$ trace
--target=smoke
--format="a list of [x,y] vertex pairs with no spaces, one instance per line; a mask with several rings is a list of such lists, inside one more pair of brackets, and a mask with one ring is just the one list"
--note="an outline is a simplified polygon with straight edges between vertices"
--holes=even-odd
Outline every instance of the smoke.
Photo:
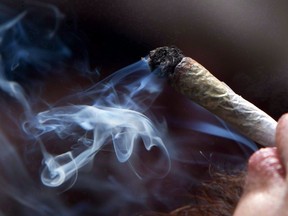
[[47,111],[39,113],[32,122],[28,122],[23,125],[26,132],[31,131],[34,137],[40,138],[43,134],[54,132],[59,138],[63,140],[72,138],[77,143],[71,143],[71,145],[79,144],[77,148],[59,155],[53,156],[45,151],[44,158],[45,167],[41,175],[42,182],[48,186],[54,187],[59,186],[72,177],[76,175],[79,169],[90,162],[96,154],[105,144],[109,144],[112,139],[116,156],[121,163],[128,161],[133,153],[133,149],[142,142],[148,151],[155,147],[160,148],[165,156],[167,165],[167,170],[169,170],[169,155],[162,139],[164,135],[161,131],[156,129],[161,127],[164,132],[163,124],[156,125],[148,117],[143,114],[148,110],[152,103],[162,90],[163,82],[157,76],[150,72],[147,62],[144,59],[136,63],[115,73],[111,76],[98,83],[86,92],[76,95],[85,100],[85,96],[94,99],[94,104],[88,105],[75,105],[51,108]]
[[46,76],[51,72],[53,67],[57,67],[59,63],[71,56],[71,53],[69,49],[56,34],[58,30],[60,22],[63,16],[57,8],[52,5],[45,4],[33,3],[24,11],[18,13],[4,5],[1,5],[0,14],[0,89],[18,101],[22,106],[25,111],[27,118],[31,113],[31,109],[23,88],[17,81],[22,82],[23,80],[27,80],[27,76],[33,77]]
[[64,207],[61,203],[63,203],[57,197],[48,191],[40,187],[36,182],[32,180],[24,165],[22,160],[15,149],[7,138],[0,132],[0,173],[1,171],[0,180],[1,187],[0,190],[1,210],[10,215],[29,215],[33,214],[38,215],[72,215],[74,214],[69,214],[69,210]]
[[[64,43],[65,34],[61,32],[61,23],[65,16],[53,5],[33,3],[24,12],[16,12],[6,7],[1,7],[0,20],[0,90],[19,103],[24,117],[17,119],[18,110],[11,113],[11,119],[5,119],[2,111],[1,128],[5,131],[11,125],[8,121],[12,121],[17,126],[12,128],[13,134],[0,133],[0,187],[1,215],[130,215],[134,212],[162,209],[167,211],[190,201],[186,195],[187,190],[207,177],[207,173],[198,171],[211,164],[229,160],[241,165],[256,148],[254,143],[230,129],[224,122],[175,93],[167,93],[165,79],[157,77],[157,73],[151,71],[145,58],[110,75],[86,90],[62,98],[54,105],[50,104],[38,112],[35,108],[35,104],[40,107],[43,100],[35,96],[36,83],[53,74],[53,70],[61,71],[67,69],[70,60],[75,57],[72,50],[80,44]],[[210,135],[220,138],[225,145],[228,139],[232,140],[226,151],[216,148]],[[173,107],[172,102],[185,109],[182,113],[169,114],[169,108]],[[4,105],[1,109],[8,113],[13,105],[7,103],[7,109]],[[5,200],[12,201],[11,208],[5,205]],[[71,66],[87,65],[87,58],[80,64]],[[87,71],[88,65],[83,69],[86,76],[91,75]],[[57,77],[62,77],[66,73],[59,73]],[[167,95],[171,96],[167,104]]]

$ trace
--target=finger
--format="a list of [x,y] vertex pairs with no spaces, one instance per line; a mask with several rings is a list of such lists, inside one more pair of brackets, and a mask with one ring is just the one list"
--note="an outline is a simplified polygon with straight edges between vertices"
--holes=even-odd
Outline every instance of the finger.
[[284,168],[286,172],[287,175],[288,171],[288,114],[285,114],[279,119],[278,124],[276,130],[276,145],[278,149],[278,152],[283,163]]

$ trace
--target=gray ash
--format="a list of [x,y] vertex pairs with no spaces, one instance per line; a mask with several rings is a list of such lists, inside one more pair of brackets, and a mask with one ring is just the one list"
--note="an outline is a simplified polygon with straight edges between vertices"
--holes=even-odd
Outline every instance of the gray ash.
[[173,73],[177,63],[178,65],[184,56],[181,50],[174,46],[166,46],[164,47],[157,48],[149,53],[149,64],[152,71],[159,68],[161,70],[158,73],[159,76],[164,77],[168,76]]

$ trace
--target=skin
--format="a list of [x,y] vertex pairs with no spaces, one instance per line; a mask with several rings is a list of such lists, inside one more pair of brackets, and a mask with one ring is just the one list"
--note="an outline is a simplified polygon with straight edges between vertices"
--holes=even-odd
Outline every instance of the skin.
[[248,172],[244,189],[244,192],[238,204],[234,213],[234,216],[248,216],[252,215],[271,216],[284,216],[288,215],[288,204],[287,206],[288,198],[288,114],[284,114],[280,119],[277,126],[276,133],[275,147],[263,148],[253,154],[249,160],[248,167]]

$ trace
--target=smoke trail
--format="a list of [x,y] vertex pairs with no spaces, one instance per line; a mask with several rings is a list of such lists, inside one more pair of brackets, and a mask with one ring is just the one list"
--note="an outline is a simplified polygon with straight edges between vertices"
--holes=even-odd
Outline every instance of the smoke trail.
[[[40,137],[47,133],[55,132],[61,140],[73,138],[73,140],[77,140],[78,147],[59,155],[54,156],[45,151],[44,156],[45,169],[42,172],[41,177],[43,184],[53,187],[59,186],[77,174],[78,170],[90,162],[101,148],[112,141],[117,159],[122,163],[128,161],[137,145],[142,143],[149,152],[154,147],[160,148],[166,158],[167,167],[167,171],[170,169],[168,152],[163,141],[163,132],[156,128],[164,126],[162,125],[153,123],[144,113],[148,110],[152,103],[162,90],[164,81],[159,79],[151,72],[145,59],[142,60],[115,73],[97,84],[87,91],[70,98],[81,97],[82,100],[89,99],[94,99],[94,104],[90,105],[74,105],[70,106],[56,107],[44,112],[39,113],[33,121],[25,124],[24,129],[28,132],[32,132],[35,137]],[[136,174],[142,176],[135,170]]]
[[[172,125],[176,128],[185,130],[187,132],[180,137],[175,137],[174,142],[182,143],[183,146],[188,145],[194,145],[195,149],[194,152],[198,152],[198,156],[194,153],[191,152],[186,155],[186,151],[175,149],[174,148],[170,156],[175,160],[190,164],[196,162],[191,159],[192,156],[197,158],[197,163],[206,164],[221,164],[221,160],[225,163],[228,161],[233,164],[233,160],[236,168],[236,164],[243,165],[253,152],[258,149],[257,145],[250,139],[240,134],[227,124],[221,119],[197,104],[186,100],[180,96],[178,104],[181,100],[186,112],[173,116],[167,116],[167,121],[168,125]],[[220,144],[214,145],[214,140],[208,137],[215,137],[222,140]],[[213,155],[213,158],[209,159],[203,155],[206,150],[208,155]],[[200,142],[201,138],[198,136],[203,136],[207,138]]]
[[[154,147],[160,148],[164,156],[159,161],[166,164],[166,170],[163,175],[169,170],[170,164],[168,153],[162,138],[166,125],[151,121],[147,116],[152,117],[148,110],[151,105],[163,88],[163,80],[157,80],[157,77],[150,73],[146,60],[144,59],[114,74],[86,91],[67,98],[66,102],[74,103],[79,98],[78,105],[57,107],[40,113],[33,119],[30,104],[23,88],[15,80],[21,80],[34,71],[44,75],[71,55],[69,48],[64,45],[57,35],[59,23],[63,16],[55,6],[35,3],[32,7],[15,16],[13,11],[4,7],[0,21],[4,20],[0,27],[0,89],[19,101],[30,123],[24,123],[24,130],[38,140],[44,159],[44,167],[41,177],[43,184],[54,187],[60,185],[69,180],[73,183],[77,177],[78,170],[93,160],[94,156],[103,146],[112,142],[118,159],[122,163],[127,161],[139,178],[143,174],[135,168],[133,163],[128,161],[140,143],[150,152]],[[56,155],[48,151],[41,140],[44,134],[54,132],[60,137],[60,143],[72,137],[77,143],[71,143],[72,150]],[[46,17],[52,17],[51,21],[47,22]],[[43,13],[39,17],[39,10]],[[73,147],[77,144],[77,148]]]
[[11,79],[19,79],[23,78],[33,70],[40,74],[51,73],[51,69],[59,64],[62,64],[64,60],[71,56],[72,54],[69,48],[62,41],[58,34],[60,22],[64,17],[56,7],[52,5],[38,3],[31,6],[14,18],[6,18],[13,16],[7,12],[5,17],[1,17],[4,21],[1,34],[1,42],[0,51],[3,58],[3,65],[6,75]]
[[[26,98],[24,94],[24,92],[22,88],[18,83],[11,81],[9,81],[5,75],[4,68],[3,58],[1,54],[0,56],[0,88],[11,96],[18,100],[26,111],[30,110],[30,108]],[[26,13],[27,12],[23,12],[10,21],[5,23],[0,26],[0,47],[5,42],[4,39],[6,32],[13,28],[16,25],[25,17]]]
[[33,3],[30,7],[16,15],[15,16],[15,11],[1,4],[0,12],[0,89],[18,101],[22,106],[27,117],[32,115],[30,106],[25,92],[21,85],[17,81],[27,80],[27,75],[38,77],[46,74],[51,73],[52,68],[57,66],[58,62],[62,62],[66,59],[71,56],[70,50],[65,46],[61,40],[56,34],[63,16],[57,8],[49,4]]
[[[30,164],[25,164],[8,139],[0,133],[0,182],[2,186],[0,190],[1,211],[10,215],[120,215],[130,215],[132,205],[136,206],[134,211],[156,209],[154,202],[166,209],[171,209],[183,204],[183,196],[185,189],[198,182],[204,174],[202,167],[218,162],[215,160],[207,161],[206,154],[210,156],[209,151],[219,158],[242,164],[247,159],[247,155],[236,155],[209,148],[214,144],[212,140],[196,138],[194,131],[220,136],[234,140],[244,147],[242,151],[249,153],[255,149],[255,144],[226,128],[225,124],[205,120],[206,112],[197,110],[193,104],[186,105],[183,98],[177,103],[178,94],[170,102],[170,94],[162,94],[165,80],[157,77],[150,71],[145,58],[111,75],[85,91],[67,97],[56,104],[37,114],[30,108],[32,97],[26,92],[34,88],[20,87],[28,77],[35,81],[34,75],[45,77],[50,74],[52,69],[65,65],[68,58],[73,56],[72,47],[65,45],[59,35],[61,21],[64,17],[56,7],[40,3],[34,3],[34,6],[19,14],[0,13],[0,56],[0,89],[20,102],[26,113],[23,128],[28,137],[15,144],[24,143],[21,147],[28,145],[30,141],[35,142],[33,150],[37,152],[40,145],[43,161],[43,168],[40,175],[42,183],[49,187],[65,186],[65,190],[75,184],[72,190],[60,195],[52,189],[43,188],[31,179],[27,170],[34,166],[37,178],[40,163],[34,163],[35,158],[31,158],[25,154]],[[168,138],[168,126],[176,121],[166,118],[175,114],[154,116],[153,104],[160,95],[169,99],[168,107],[178,104],[196,114],[199,118],[185,116],[176,127],[189,129],[188,134],[177,134],[172,131]],[[12,213],[4,207],[6,198],[14,200],[17,204]],[[91,197],[84,199],[77,197],[77,189],[83,193],[90,193]],[[109,149],[113,148],[113,153],[103,160],[101,153]],[[77,174],[93,163],[93,172]],[[65,195],[71,191],[71,199],[80,199],[75,203],[67,201]],[[158,116],[165,116],[167,123]],[[14,137],[18,131],[12,128]],[[173,196],[180,191],[181,197]],[[62,201],[71,205],[66,208]],[[235,142],[230,148],[236,148]],[[3,128],[6,122],[1,121]]]
[[[199,132],[206,134],[224,138],[232,140],[236,142],[241,147],[245,146],[245,148],[247,148],[252,151],[256,151],[257,150],[257,146],[256,145],[253,141],[246,137],[238,133],[232,128],[226,124],[223,120],[196,104],[192,102],[186,105],[192,110],[196,110],[193,112],[199,112],[203,114],[206,113],[205,115],[210,116],[210,119],[206,119],[204,120],[200,118],[196,114],[196,118],[194,115],[193,119],[179,119],[176,121],[171,119],[171,123],[177,124],[178,127],[180,127]],[[247,152],[247,149],[242,152]]]
[[[1,210],[5,210],[5,213],[9,212],[9,215],[37,215],[41,216],[56,215],[70,216],[73,215],[68,209],[64,207],[59,199],[49,192],[42,189],[32,180],[27,171],[20,156],[18,154],[15,149],[7,138],[0,131],[0,183],[1,185],[0,190]],[[5,203],[8,204],[5,207]],[[9,204],[7,202],[8,200]]]

